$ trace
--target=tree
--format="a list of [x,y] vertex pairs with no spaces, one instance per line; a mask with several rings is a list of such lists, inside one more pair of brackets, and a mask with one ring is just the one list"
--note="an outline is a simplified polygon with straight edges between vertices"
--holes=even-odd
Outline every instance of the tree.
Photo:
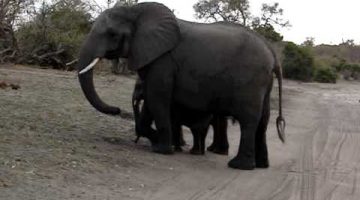
[[113,6],[130,6],[134,5],[138,3],[138,0],[117,0],[116,4]]
[[262,4],[261,12],[262,12],[260,17],[256,17],[253,19],[252,26],[268,26],[268,25],[284,27],[289,27],[290,25],[289,21],[282,18],[283,12],[284,12],[282,8],[279,7],[279,2],[278,4],[277,2],[272,5],[266,4]]
[[267,25],[261,25],[253,28],[254,32],[255,31],[266,38],[267,39],[272,42],[279,42],[283,40],[283,36],[275,30],[273,26],[269,24]]
[[309,81],[312,79],[314,71],[314,57],[309,49],[309,48],[298,46],[292,42],[288,42],[285,46],[284,50],[283,51],[284,57],[282,65],[283,67],[284,73],[284,77],[297,80],[305,81]]
[[267,4],[263,4],[261,9],[262,13],[260,17],[252,17],[249,8],[249,4],[248,0],[201,0],[194,5],[195,12],[198,19],[202,19],[214,21],[229,21],[241,24],[245,26],[251,27],[251,28],[271,41],[275,42],[282,41],[283,37],[279,33],[275,31],[275,26],[286,27],[290,26],[289,21],[285,20],[281,17],[283,14],[283,9],[279,8],[279,3],[275,3],[271,5]]
[[309,47],[314,47],[315,43],[315,38],[313,37],[306,37],[306,40],[300,45],[304,46]]
[[229,21],[239,23],[247,27],[249,21],[251,17],[249,9],[249,4],[248,0],[201,0],[193,6],[196,13],[196,17],[199,19],[211,20],[216,21]]
[[45,66],[52,66],[53,68],[66,69],[70,69],[73,67],[67,65],[76,59],[81,44],[85,36],[90,30],[92,17],[90,13],[93,8],[83,0],[54,0],[51,5],[45,1],[42,2],[41,6],[37,8],[32,19],[30,21],[24,22],[19,24],[16,33],[21,51],[21,55],[17,62],[28,64],[35,64]]
[[272,5],[266,4],[262,4],[261,12],[262,12],[260,17],[254,17],[252,21],[252,28],[257,32],[262,35],[269,40],[273,42],[278,42],[283,40],[283,36],[282,36],[275,30],[274,26],[278,26],[282,28],[285,27],[289,27],[290,25],[289,21],[287,20],[282,19],[283,11],[283,9],[279,7],[279,3],[275,3]]
[[31,8],[34,3],[34,0],[1,0],[0,3],[0,63],[14,60],[16,55],[19,53],[18,43],[15,34],[15,26],[16,22],[20,19],[21,14],[22,14],[27,10],[25,9]]
[[341,44],[340,42],[340,45],[349,46],[350,47],[354,47],[355,45],[355,43],[353,39],[348,39],[344,41],[344,39]]

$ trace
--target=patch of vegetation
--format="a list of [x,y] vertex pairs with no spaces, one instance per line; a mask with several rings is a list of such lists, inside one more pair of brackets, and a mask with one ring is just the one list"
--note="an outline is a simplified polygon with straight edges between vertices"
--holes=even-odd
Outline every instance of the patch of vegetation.
[[352,64],[348,63],[344,60],[340,60],[342,61],[337,65],[335,65],[336,70],[342,75],[345,80],[360,80],[360,64]]
[[309,48],[305,47],[299,46],[291,42],[287,42],[283,50],[283,56],[284,56],[282,64],[283,65],[284,77],[286,78],[303,81],[310,81],[312,80],[315,69],[314,64],[314,57],[311,52]]
[[28,64],[35,64],[43,66],[52,66],[53,68],[60,69],[68,68],[66,64],[76,59],[80,46],[85,36],[89,31],[91,27],[91,16],[81,5],[81,1],[68,1],[70,2],[50,5],[43,3],[39,11],[32,20],[21,24],[16,32],[19,47],[22,51],[23,57],[17,62]]
[[314,75],[314,80],[318,82],[325,83],[336,83],[337,78],[337,74],[335,70],[333,68],[329,67],[318,67],[320,68],[316,68]]

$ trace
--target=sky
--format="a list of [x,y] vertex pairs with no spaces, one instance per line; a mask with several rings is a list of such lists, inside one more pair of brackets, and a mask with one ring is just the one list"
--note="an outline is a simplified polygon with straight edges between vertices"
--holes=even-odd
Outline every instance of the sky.
[[[360,0],[300,0],[249,0],[251,13],[259,17],[262,3],[271,3],[278,2],[280,7],[284,9],[284,13],[283,18],[290,21],[291,27],[287,28],[276,28],[284,37],[284,40],[288,41],[292,41],[300,45],[307,37],[311,37],[315,38],[315,44],[338,44],[349,39],[354,39],[356,44],[360,44],[360,23],[355,19],[360,20]],[[193,5],[199,0],[141,0],[138,2],[154,1],[162,3],[171,9],[175,9],[175,13],[178,18],[191,21],[199,21],[194,16]],[[104,0],[95,0],[103,5],[108,1]]]

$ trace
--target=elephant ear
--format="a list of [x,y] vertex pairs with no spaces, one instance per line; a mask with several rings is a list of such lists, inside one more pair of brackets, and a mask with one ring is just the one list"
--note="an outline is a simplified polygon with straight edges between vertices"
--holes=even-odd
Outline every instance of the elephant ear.
[[180,37],[180,32],[178,24],[176,18],[170,9],[163,5],[158,3],[141,3],[132,7],[139,13],[135,23],[135,32],[131,43],[129,59],[129,67],[133,70],[137,70],[141,68],[150,63],[165,53],[172,49],[179,43]]

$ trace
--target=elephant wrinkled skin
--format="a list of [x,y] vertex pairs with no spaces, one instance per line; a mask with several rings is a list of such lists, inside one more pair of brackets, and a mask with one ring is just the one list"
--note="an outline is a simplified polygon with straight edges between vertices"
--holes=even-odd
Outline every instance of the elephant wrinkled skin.
[[270,113],[269,103],[273,80],[273,72],[277,76],[279,87],[279,116],[277,120],[278,134],[284,140],[284,121],[281,111],[281,99],[282,81],[281,68],[273,50],[263,39],[243,26],[225,22],[206,24],[188,22],[176,18],[168,8],[158,3],[141,3],[130,7],[116,7],[106,10],[98,17],[81,49],[78,65],[80,85],[88,101],[99,111],[108,114],[121,114],[121,109],[105,104],[96,93],[93,82],[93,69],[88,65],[98,58],[115,59],[120,57],[128,59],[130,69],[135,70],[144,82],[145,94],[148,109],[155,122],[157,130],[157,142],[153,146],[153,151],[165,154],[172,153],[171,105],[175,103],[189,109],[202,113],[211,113],[219,115],[232,117],[241,124],[241,137],[238,153],[228,164],[231,168],[245,169],[249,170],[258,167],[268,167],[268,157],[265,135]]
[[[196,111],[190,110],[179,105],[173,104],[171,110],[171,123],[173,134],[173,143],[176,151],[182,151],[181,146],[185,145],[181,126],[184,125],[189,127],[193,135],[193,146],[189,153],[194,154],[205,154],[205,139],[208,131],[209,125],[212,125],[214,134],[213,142],[207,149],[210,151],[218,154],[227,155],[229,146],[227,138],[227,118],[225,117],[214,115],[210,115],[207,113],[199,113]],[[138,138],[142,136],[148,138],[152,143],[156,143],[156,131],[151,126],[153,119],[147,109],[144,99],[144,86],[142,81],[138,79],[135,85],[132,98],[132,103],[135,120],[135,128]]]

